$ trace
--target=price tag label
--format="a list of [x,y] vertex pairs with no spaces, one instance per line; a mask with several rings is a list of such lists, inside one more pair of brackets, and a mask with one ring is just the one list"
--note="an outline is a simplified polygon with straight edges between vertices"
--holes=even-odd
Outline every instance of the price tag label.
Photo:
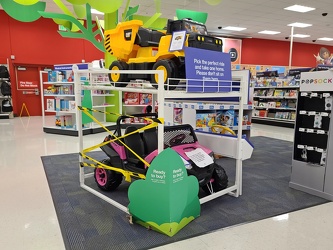
[[300,133],[301,132],[305,132],[305,128],[299,128]]
[[307,96],[309,94],[305,92],[303,92],[302,91],[301,96]]
[[309,96],[313,97],[317,97],[318,95],[318,93],[311,93],[311,95]]
[[314,129],[307,129],[307,133],[314,133]]
[[307,149],[309,151],[310,151],[314,150],[314,147],[312,146],[307,146],[306,150]]
[[302,114],[307,114],[307,111],[303,110],[300,110],[299,113]]
[[323,130],[317,130],[317,134],[325,134],[325,131]]
[[330,97],[330,93],[323,93],[323,97],[326,97],[324,98],[329,97]]
[[297,145],[297,148],[302,149],[306,148],[305,147],[304,145]]
[[316,112],[315,111],[312,111],[308,112],[308,115],[316,115]]
[[316,149],[317,152],[321,152],[321,154],[324,150],[321,148],[316,148]]
[[329,113],[325,112],[321,112],[321,114],[319,115],[327,117],[329,116]]

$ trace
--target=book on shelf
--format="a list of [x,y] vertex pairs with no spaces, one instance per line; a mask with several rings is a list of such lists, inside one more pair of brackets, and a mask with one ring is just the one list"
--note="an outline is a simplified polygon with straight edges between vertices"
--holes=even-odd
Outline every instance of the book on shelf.
[[274,95],[274,89],[269,89],[267,92],[266,96],[271,97]]
[[262,89],[258,90],[255,90],[254,92],[254,96],[261,97],[262,96],[266,96],[267,90],[262,90],[264,89],[260,90]]
[[60,111],[61,109],[61,103],[60,105],[61,99],[59,98],[55,98],[55,109],[56,111]]
[[283,90],[275,89],[274,93],[274,97],[283,97],[284,95],[284,91]]
[[265,102],[259,102],[258,107],[268,108],[267,107],[267,103]]
[[291,119],[291,112],[276,112],[275,114],[275,118],[282,119]]
[[76,110],[76,102],[73,100],[69,100],[68,102],[69,106],[67,107],[69,107],[69,111],[73,111]]
[[261,117],[267,117],[267,112],[268,114],[267,110],[259,110],[259,112],[258,116]]
[[288,90],[287,92],[286,90],[285,96],[292,97],[296,98],[297,96],[298,91],[296,90]]
[[267,108],[276,108],[276,102],[268,102],[267,104]]
[[281,100],[281,102],[280,107],[284,108],[288,107],[288,101],[286,100]]
[[56,110],[55,107],[55,99],[51,98],[53,99],[46,99],[46,110],[54,111]]

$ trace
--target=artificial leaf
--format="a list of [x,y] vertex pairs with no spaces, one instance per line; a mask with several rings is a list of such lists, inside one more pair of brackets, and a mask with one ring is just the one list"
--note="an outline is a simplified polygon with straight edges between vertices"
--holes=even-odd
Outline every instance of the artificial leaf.
[[79,5],[73,4],[73,8],[75,13],[77,17],[82,19],[86,17],[86,6],[84,5]]
[[17,3],[23,5],[32,5],[37,3],[38,2],[40,1],[38,0],[13,0]]
[[221,3],[223,1],[221,0],[204,0],[210,5],[217,5]]
[[173,236],[186,225],[191,221],[200,215],[200,204],[198,196],[199,186],[196,176],[188,176],[187,171],[181,158],[173,149],[167,148],[155,157],[150,166],[147,172],[145,180],[138,180],[132,183],[129,188],[128,195],[130,202],[128,209],[135,222],[144,226],[165,234],[169,236]]
[[130,7],[126,13],[124,21],[125,20],[126,20],[131,16],[133,15],[138,11],[139,5],[138,5],[134,7]]
[[78,5],[82,5],[87,3],[89,1],[85,0],[65,0],[68,2],[72,4]]
[[14,19],[15,19],[22,22],[31,22],[35,21],[41,17],[41,16],[38,11],[44,11],[46,7],[46,3],[44,2],[38,2],[34,4],[30,5],[22,5],[17,3],[12,0],[8,0],[4,1],[1,1],[1,5],[5,12]]

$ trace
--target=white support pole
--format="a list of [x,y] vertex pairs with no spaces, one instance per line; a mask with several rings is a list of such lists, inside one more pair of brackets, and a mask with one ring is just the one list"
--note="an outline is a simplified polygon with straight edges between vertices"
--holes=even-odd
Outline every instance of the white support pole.
[[290,43],[290,48],[289,63],[289,70],[291,69],[292,59],[293,43],[294,27],[295,26],[291,26],[291,30]]
[[[164,72],[161,70],[159,70],[155,72],[159,73],[158,74],[158,117],[164,118]],[[164,148],[164,124],[159,124],[158,127],[158,153],[162,152]]]

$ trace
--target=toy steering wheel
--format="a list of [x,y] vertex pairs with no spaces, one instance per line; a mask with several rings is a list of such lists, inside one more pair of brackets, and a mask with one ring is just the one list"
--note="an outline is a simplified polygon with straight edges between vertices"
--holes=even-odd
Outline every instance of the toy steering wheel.
[[211,129],[213,133],[226,134],[236,135],[236,134],[233,130],[228,127],[220,125],[213,125],[212,124]]

